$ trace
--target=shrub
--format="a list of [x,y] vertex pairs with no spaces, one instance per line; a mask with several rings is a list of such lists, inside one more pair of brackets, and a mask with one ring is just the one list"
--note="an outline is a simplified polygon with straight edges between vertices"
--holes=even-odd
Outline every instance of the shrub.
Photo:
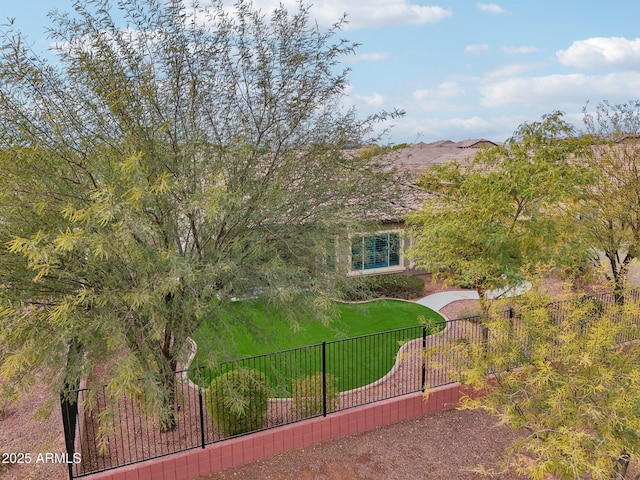
[[229,436],[237,435],[261,429],[265,425],[268,402],[271,391],[265,375],[255,370],[247,369],[237,369],[228,372],[213,379],[207,391],[207,409],[213,420],[215,426],[222,433]]
[[[304,418],[314,416],[323,413],[322,372],[316,372],[315,374],[306,376],[293,380],[292,385],[292,412],[295,418]],[[335,410],[339,404],[339,393],[337,385],[337,378],[333,375],[326,375],[326,390],[327,412]]]
[[388,275],[382,275],[362,276],[346,278],[339,286],[340,296],[341,300],[353,301],[384,297],[410,299],[422,296],[424,292],[424,282],[421,278],[412,276],[397,274],[392,274]]

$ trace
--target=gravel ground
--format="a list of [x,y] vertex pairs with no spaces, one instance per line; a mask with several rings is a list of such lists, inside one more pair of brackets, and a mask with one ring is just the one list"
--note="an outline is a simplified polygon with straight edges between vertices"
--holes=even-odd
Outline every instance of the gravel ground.
[[[51,401],[52,392],[44,385],[38,385],[29,394],[16,403],[9,406],[4,417],[0,421],[0,453],[11,454],[21,454],[22,463],[0,463],[0,479],[5,480],[41,479],[54,480],[68,479],[67,464],[39,462],[38,454],[54,453],[61,454],[65,452],[65,443],[59,402]],[[46,460],[46,456],[40,458]],[[25,457],[30,456],[29,460]]]
[[252,463],[200,478],[199,480],[413,480],[467,480],[485,478],[472,470],[480,465],[497,472],[491,479],[512,480],[525,478],[514,472],[503,472],[499,462],[504,456],[505,448],[518,437],[518,433],[506,426],[497,426],[495,418],[481,412],[452,410],[429,415],[305,448],[272,456]]

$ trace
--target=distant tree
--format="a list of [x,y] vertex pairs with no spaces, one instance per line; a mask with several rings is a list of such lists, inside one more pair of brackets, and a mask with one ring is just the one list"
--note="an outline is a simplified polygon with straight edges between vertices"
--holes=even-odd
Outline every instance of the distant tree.
[[607,265],[607,275],[612,282],[616,292],[623,292],[626,286],[630,263],[640,255],[640,101],[632,101],[627,103],[616,105],[603,102],[597,106],[593,113],[585,109],[584,116],[586,131],[593,140],[594,144],[591,157],[593,167],[598,173],[586,191],[588,200],[584,209],[580,211],[583,221],[588,221],[595,248],[604,255]]
[[475,399],[467,398],[463,401],[464,408],[481,409],[498,416],[505,423],[524,432],[523,436],[510,447],[505,458],[507,466],[536,479],[624,479],[629,462],[640,460],[640,346],[636,343],[623,344],[623,341],[638,339],[640,311],[637,299],[620,305],[612,294],[606,301],[580,296],[559,305],[550,304],[550,297],[531,291],[518,300],[513,318],[495,308],[485,323],[491,331],[488,348],[478,342],[452,342],[443,349],[459,362],[452,370],[453,378],[484,393]]
[[366,142],[386,113],[359,120],[354,111],[342,108],[348,73],[337,68],[341,58],[353,52],[355,45],[337,37],[344,19],[325,32],[309,21],[309,6],[301,2],[292,14],[281,6],[268,19],[248,1],[239,0],[231,13],[217,0],[209,9],[177,0],[87,1],[74,1],[75,13],[52,12],[50,34],[58,60],[51,61],[29,49],[27,41],[9,25],[2,33],[0,64],[0,301],[0,380],[6,385],[29,384],[30,375],[39,370],[49,371],[53,388],[74,384],[100,364],[111,365],[111,391],[145,396],[149,408],[163,413],[163,429],[175,427],[173,373],[185,352],[186,340],[205,318],[217,317],[232,297],[260,295],[285,305],[293,323],[312,315],[326,315],[335,268],[326,258],[334,256],[336,241],[372,212],[384,212],[395,193],[388,188],[394,172],[376,156],[344,155],[342,145]]
[[408,217],[415,239],[412,256],[418,264],[454,283],[473,286],[484,302],[487,290],[520,284],[525,271],[541,263],[568,264],[583,256],[586,249],[579,245],[580,236],[575,226],[565,220],[567,208],[580,196],[581,188],[589,179],[589,170],[574,160],[585,153],[586,145],[573,137],[573,130],[560,112],[555,112],[536,122],[523,124],[504,145],[480,150],[468,164],[452,161],[432,166],[423,173],[418,183],[428,195],[422,208]]

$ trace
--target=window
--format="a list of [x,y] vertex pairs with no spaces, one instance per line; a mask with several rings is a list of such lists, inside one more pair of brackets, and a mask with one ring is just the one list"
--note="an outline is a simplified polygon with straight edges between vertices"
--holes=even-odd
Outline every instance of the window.
[[353,271],[358,271],[390,267],[400,266],[400,233],[382,233],[374,235],[354,238],[352,242],[351,255],[351,266]]

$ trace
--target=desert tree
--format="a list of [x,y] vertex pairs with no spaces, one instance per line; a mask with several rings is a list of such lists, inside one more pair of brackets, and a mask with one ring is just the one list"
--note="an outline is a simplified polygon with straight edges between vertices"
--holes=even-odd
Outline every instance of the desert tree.
[[486,306],[486,293],[490,290],[519,285],[526,271],[540,264],[555,265],[568,265],[584,255],[586,250],[580,243],[579,230],[566,220],[566,213],[581,194],[581,186],[589,182],[590,170],[578,160],[587,150],[586,145],[574,137],[573,128],[564,120],[562,112],[554,112],[535,122],[522,124],[506,144],[480,150],[473,159],[466,162],[451,161],[433,165],[424,171],[417,184],[426,192],[425,204],[408,218],[416,239],[411,255],[418,264],[454,283],[473,286]]
[[584,119],[587,135],[594,141],[590,158],[593,167],[598,173],[586,191],[587,199],[581,212],[582,220],[590,222],[590,232],[594,248],[604,256],[607,276],[611,281],[616,292],[623,292],[627,284],[629,268],[640,252],[640,101],[632,101],[616,105],[605,102],[598,104],[593,112],[585,108]]
[[377,156],[345,155],[343,146],[371,139],[386,112],[362,119],[343,105],[348,74],[338,63],[357,46],[339,37],[344,18],[325,31],[311,21],[309,5],[300,2],[292,12],[281,6],[266,16],[248,1],[239,0],[231,11],[218,1],[207,7],[181,1],[135,0],[124,2],[78,0],[72,12],[51,12],[49,33],[55,58],[34,51],[12,23],[3,28],[0,64],[0,243],[0,377],[5,385],[26,385],[35,371],[48,371],[54,391],[92,374],[96,365],[108,365],[111,391],[144,396],[150,410],[163,412],[163,429],[174,428],[174,375],[188,338],[205,318],[218,318],[231,298],[259,295],[284,306],[291,322],[330,314],[330,296],[335,270],[336,239],[346,234],[371,211],[384,211],[394,193],[389,187],[394,171]]
[[604,480],[625,478],[629,463],[640,459],[640,411],[637,406],[640,395],[640,357],[636,340],[640,332],[640,313],[637,292],[628,292],[625,303],[621,305],[613,294],[590,297],[567,292],[568,300],[552,303],[552,298],[533,281],[534,288],[516,301],[510,300],[513,315],[505,315],[503,302],[494,303],[486,322],[491,332],[489,348],[477,341],[452,341],[440,348],[459,362],[451,368],[452,378],[482,394],[463,397],[462,408],[485,410],[523,434],[508,449],[504,458],[504,468],[516,470],[534,479],[558,478],[563,479],[587,478]]

